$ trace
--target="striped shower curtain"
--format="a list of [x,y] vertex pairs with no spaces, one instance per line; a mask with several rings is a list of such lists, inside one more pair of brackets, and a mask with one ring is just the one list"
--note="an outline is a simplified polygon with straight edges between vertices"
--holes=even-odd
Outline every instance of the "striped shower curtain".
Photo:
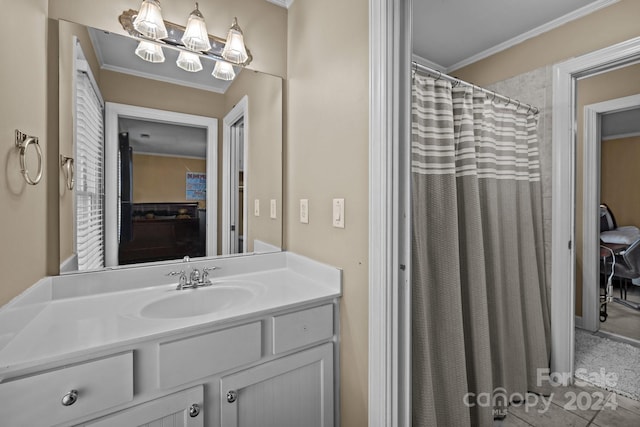
[[544,392],[537,382],[537,368],[549,368],[549,320],[544,271],[540,170],[536,130],[537,116],[513,105],[497,104],[483,93],[466,86],[452,87],[451,82],[418,75],[414,79],[412,102],[412,328],[413,426],[492,426],[494,414],[503,414],[510,398],[529,391]]

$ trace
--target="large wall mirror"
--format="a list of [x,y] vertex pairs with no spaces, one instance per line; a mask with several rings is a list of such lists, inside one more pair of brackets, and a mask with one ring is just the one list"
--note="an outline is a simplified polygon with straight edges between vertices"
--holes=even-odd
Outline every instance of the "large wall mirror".
[[[205,256],[237,255],[281,249],[282,245],[282,162],[283,80],[279,77],[237,67],[232,81],[217,80],[211,74],[215,62],[202,61],[203,69],[198,72],[188,72],[176,66],[177,53],[166,49],[164,62],[159,64],[142,61],[135,53],[138,41],[130,37],[61,20],[58,24],[59,48],[59,124],[61,156],[75,158],[75,187],[63,174],[69,171],[62,167],[60,185],[60,257],[61,273]],[[87,255],[80,255],[84,234],[92,227],[102,228],[104,235],[99,239],[88,243]],[[78,144],[87,133],[104,142],[103,150],[90,148],[83,153]],[[90,192],[96,170],[105,184]],[[102,223],[95,227],[89,214],[94,214]]]

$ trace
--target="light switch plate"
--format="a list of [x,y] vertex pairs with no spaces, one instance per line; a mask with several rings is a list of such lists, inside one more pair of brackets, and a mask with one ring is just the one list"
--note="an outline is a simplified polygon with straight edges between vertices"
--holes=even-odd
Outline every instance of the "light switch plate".
[[339,228],[344,228],[345,226],[344,216],[345,210],[345,202],[343,198],[333,199],[333,218],[332,223],[334,227]]
[[309,203],[308,199],[300,199],[300,222],[303,223],[308,224],[309,222]]
[[272,219],[276,219],[277,217],[277,206],[276,201],[275,199],[271,199],[270,202],[270,218]]
[[254,202],[254,214],[256,217],[260,216],[260,203],[259,199],[255,199]]

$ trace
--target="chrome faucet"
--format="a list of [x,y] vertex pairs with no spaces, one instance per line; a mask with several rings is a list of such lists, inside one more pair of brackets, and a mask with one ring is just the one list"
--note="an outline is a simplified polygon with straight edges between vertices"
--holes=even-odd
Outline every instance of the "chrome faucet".
[[188,276],[184,270],[170,272],[166,275],[171,276],[179,275],[179,283],[176,289],[178,290],[187,289],[194,289],[200,287],[208,286],[212,285],[212,283],[208,276],[209,276],[209,271],[219,269],[219,267],[211,266],[213,267],[206,267],[202,268],[202,273],[196,268],[192,268],[192,270]]

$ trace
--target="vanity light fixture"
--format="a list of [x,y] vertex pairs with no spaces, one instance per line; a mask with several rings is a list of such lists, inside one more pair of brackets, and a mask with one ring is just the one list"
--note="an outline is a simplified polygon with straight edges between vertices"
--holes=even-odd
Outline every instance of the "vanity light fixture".
[[135,54],[142,59],[149,62],[156,63],[161,63],[165,61],[165,57],[161,47],[153,42],[143,40],[139,42],[138,46],[135,51]]
[[229,63],[221,60],[217,60],[215,65],[213,71],[212,75],[217,79],[229,81],[235,79],[235,72],[232,65]]
[[177,59],[176,63],[178,67],[186,71],[191,72],[197,72],[203,69],[200,59],[198,55],[190,52],[181,51]]
[[197,72],[203,69],[200,56],[215,60],[215,64],[212,74],[215,78],[229,81],[235,78],[238,66],[245,67],[252,61],[252,57],[244,43],[243,33],[235,16],[226,40],[208,34],[203,16],[199,10],[199,5],[195,2],[195,9],[190,13],[186,28],[162,19],[159,0],[143,0],[139,12],[134,10],[125,11],[118,17],[121,24],[128,34],[140,41],[135,53],[145,61],[158,63],[165,61],[163,50],[165,48],[180,51],[176,64],[182,69],[191,72]]
[[168,33],[165,26],[161,13],[161,9],[159,1],[155,0],[143,0],[138,13],[133,22],[134,28],[141,34],[151,39],[158,40],[168,37]]
[[229,30],[226,43],[222,54],[223,58],[232,63],[237,64],[243,64],[248,58],[241,28],[239,27],[236,16],[234,17],[232,25]]
[[186,28],[183,37],[180,39],[186,48],[193,51],[207,51],[211,49],[211,45],[209,41],[208,33],[203,15],[200,13],[197,1],[195,4],[195,8],[189,16]]

